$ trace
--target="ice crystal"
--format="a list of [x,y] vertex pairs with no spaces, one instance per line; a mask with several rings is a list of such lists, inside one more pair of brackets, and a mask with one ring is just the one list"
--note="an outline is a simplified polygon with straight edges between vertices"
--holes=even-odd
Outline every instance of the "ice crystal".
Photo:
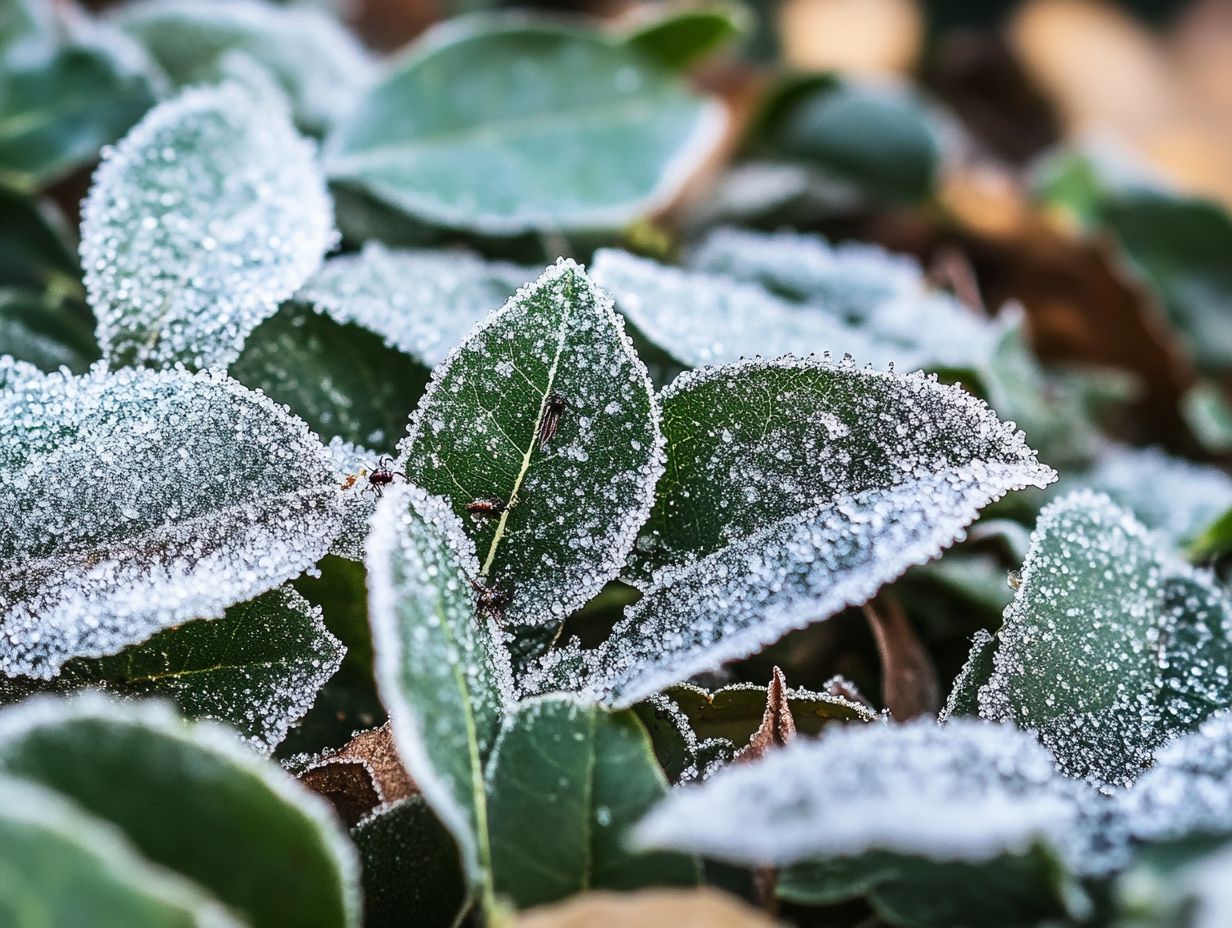
[[102,161],[83,209],[81,254],[88,294],[98,319],[97,335],[105,358],[118,362],[163,365],[181,362],[198,366],[224,365],[237,358],[245,337],[315,270],[333,241],[332,207],[310,145],[296,134],[285,111],[257,100],[235,85],[189,90],[152,110]]
[[280,7],[253,0],[148,0],[123,6],[114,21],[143,44],[178,86],[215,81],[225,57],[241,52],[266,70],[293,103],[297,122],[308,131],[322,132],[351,110],[374,76],[374,66],[359,42],[333,18],[319,10]]
[[[662,437],[648,376],[608,298],[573,261],[560,261],[479,325],[438,367],[400,447],[399,469],[404,467],[411,481],[449,499],[477,546],[485,582],[503,587],[513,595],[503,617],[508,624],[557,625],[619,572],[652,505],[655,483],[662,471]],[[465,509],[472,501],[494,499],[506,507],[497,517],[477,518]],[[553,396],[562,403],[549,441],[544,425]]]
[[346,502],[341,529],[329,553],[357,561],[364,560],[364,547],[369,525],[378,497],[370,485],[367,476],[381,456],[375,452],[336,437],[331,439],[327,447],[334,466],[337,480],[344,493]]
[[432,808],[458,841],[469,872],[476,877],[481,871],[476,803],[483,802],[481,760],[491,749],[507,707],[512,704],[512,682],[501,630],[491,617],[477,617],[472,582],[480,572],[473,545],[446,500],[428,495],[418,487],[402,485],[388,489],[377,507],[367,545],[369,605],[376,656],[376,677],[384,704],[388,708],[399,755]]
[[163,628],[189,619],[220,616],[224,609],[293,577],[324,555],[339,528],[342,502],[327,453],[306,427],[275,404],[217,373],[125,371],[110,373],[100,367],[79,378],[55,373],[0,394],[0,546],[0,625],[5,643],[2,670],[44,678],[54,676],[68,657],[109,655]]
[[1006,612],[989,678],[979,691],[979,715],[1036,731],[1063,771],[1104,788],[1129,785],[1151,761],[1154,750],[1173,735],[1190,729],[1226,704],[1232,653],[1232,600],[1211,574],[1191,567],[1159,543],[1139,521],[1102,495],[1079,490],[1050,504],[1040,515],[1015,598]]
[[331,258],[296,294],[296,299],[344,324],[355,323],[381,336],[390,347],[400,350],[429,367],[438,365],[475,324],[502,306],[520,286],[537,275],[533,269],[503,262],[488,262],[469,253],[440,250],[391,250],[376,242],[368,242],[360,253]]
[[880,725],[828,728],[817,741],[798,740],[753,762],[723,769],[698,786],[678,787],[635,829],[634,840],[640,846],[690,851],[740,864],[777,866],[855,856],[873,850],[939,861],[982,861],[1027,850],[1033,843],[1066,843],[1075,817],[1075,785],[1056,774],[1050,754],[1014,728],[958,719],[943,726],[923,719],[897,726]]
[[0,391],[20,388],[25,385],[32,383],[44,376],[43,372],[30,363],[16,359],[9,355],[0,355]]
[[899,375],[791,357],[770,361],[751,361],[684,374],[662,394],[669,463],[648,530],[638,544],[645,561],[660,568],[603,647],[584,652],[573,646],[552,653],[527,686],[582,688],[604,703],[626,706],[672,683],[754,651],[792,630],[865,600],[908,567],[930,559],[959,537],[983,505],[1025,485],[1045,486],[1053,477],[1010,425],[1000,422],[982,401],[924,375]]

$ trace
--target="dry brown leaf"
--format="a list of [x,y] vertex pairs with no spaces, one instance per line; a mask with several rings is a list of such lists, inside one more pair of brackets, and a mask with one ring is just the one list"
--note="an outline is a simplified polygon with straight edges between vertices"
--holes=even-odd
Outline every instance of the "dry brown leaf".
[[929,654],[920,641],[907,617],[896,601],[885,593],[864,606],[863,610],[871,628],[882,665],[883,697],[892,717],[901,722],[924,715],[936,715],[940,707],[940,688],[936,669]]
[[694,890],[652,890],[630,893],[595,892],[586,893],[555,905],[534,909],[522,914],[516,923],[519,928],[773,928],[776,922],[733,897],[710,888]]
[[767,703],[761,724],[748,743],[735,755],[734,762],[747,762],[759,759],[771,749],[784,746],[796,736],[796,728],[789,704],[786,680],[780,668],[775,665],[767,690]]
[[780,8],[779,29],[784,58],[788,65],[802,70],[817,71],[835,70],[860,74],[901,73],[910,70],[918,58],[923,41],[924,25],[919,6],[914,0],[786,0]]
[[330,801],[347,826],[354,825],[374,808],[406,798],[416,792],[416,786],[398,758],[389,723],[377,728],[359,733],[343,747],[312,762],[300,775],[300,780],[307,786]]

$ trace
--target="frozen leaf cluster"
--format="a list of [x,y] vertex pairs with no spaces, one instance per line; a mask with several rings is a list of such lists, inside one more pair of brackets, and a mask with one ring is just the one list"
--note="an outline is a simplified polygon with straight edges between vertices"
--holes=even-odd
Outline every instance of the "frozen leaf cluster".
[[1036,731],[1063,771],[1102,787],[1130,785],[1151,762],[1155,750],[1172,737],[1196,727],[1206,717],[1228,705],[1227,691],[1232,655],[1232,598],[1210,573],[1189,566],[1127,511],[1092,491],[1077,491],[1050,504],[1040,515],[1015,598],[1006,612],[990,663],[985,641],[969,675],[991,671],[977,693],[979,715]]
[[0,608],[5,672],[51,678],[69,657],[112,654],[164,628],[190,619],[220,616],[226,607],[272,588],[312,565],[325,553],[338,530],[342,504],[327,453],[313,434],[283,409],[217,373],[110,371],[100,368],[80,377],[54,373],[0,394],[0,506],[7,515],[0,533]]
[[788,632],[865,600],[909,567],[927,561],[960,536],[981,507],[1012,489],[1051,482],[1054,472],[1039,463],[1019,434],[976,398],[921,374],[905,375],[858,369],[849,363],[789,358],[748,362],[685,373],[661,394],[668,459],[652,516],[639,542],[640,571],[651,574],[642,599],[630,608],[602,647],[584,651],[575,645],[549,653],[528,686],[580,688],[607,704],[627,706],[669,685],[753,652]]
[[296,134],[285,111],[267,99],[256,99],[234,84],[188,90],[152,110],[103,160],[83,209],[81,254],[87,291],[98,320],[97,334],[104,356],[114,363],[166,366],[179,362],[200,367],[225,365],[238,356],[246,335],[314,272],[333,241],[332,207],[310,145]]
[[368,242],[359,253],[333,257],[296,293],[295,298],[341,323],[354,323],[381,336],[385,343],[431,368],[440,363],[474,325],[502,306],[519,287],[536,276],[534,269],[503,262],[488,262],[468,252],[444,250],[393,250],[377,242]]
[[[412,482],[447,499],[474,541],[480,560],[479,575],[488,586],[504,590],[513,597],[504,610],[505,622],[518,625],[556,626],[618,574],[652,505],[655,483],[662,471],[662,436],[648,375],[608,298],[573,261],[562,260],[515,294],[504,307],[481,322],[437,368],[402,443],[398,462]],[[477,501],[494,501],[499,511],[483,516],[466,508]]]

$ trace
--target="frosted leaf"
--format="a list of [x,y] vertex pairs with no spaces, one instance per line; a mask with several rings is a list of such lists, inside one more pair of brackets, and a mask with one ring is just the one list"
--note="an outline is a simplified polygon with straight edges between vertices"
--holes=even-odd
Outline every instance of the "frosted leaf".
[[367,546],[369,601],[378,688],[389,713],[399,755],[430,806],[458,842],[469,877],[482,881],[488,863],[483,767],[513,694],[508,660],[499,626],[490,618],[477,618],[472,583],[479,570],[472,543],[446,501],[412,486],[399,485],[386,490],[374,516]]
[[1025,445],[1022,436],[969,394],[925,376],[859,370],[850,364],[787,357],[773,361],[751,361],[684,374],[662,393],[668,462],[654,511],[639,543],[643,571],[657,567],[642,599],[629,609],[604,646],[584,653],[571,648],[552,652],[532,687],[580,687],[608,705],[626,706],[670,684],[755,651],[786,633],[865,600],[909,567],[927,561],[960,536],[982,506],[1015,488],[1046,485],[1054,476]]
[[596,253],[591,273],[596,283],[613,295],[620,311],[642,335],[686,367],[735,361],[743,357],[762,356],[771,357],[796,352],[844,352],[880,366],[903,359],[896,346],[880,342],[831,314],[806,306],[800,308],[776,297],[759,286],[716,274],[695,273],[664,265],[614,249],[601,249]]
[[1084,485],[1106,494],[1119,504],[1131,510],[1147,527],[1161,532],[1174,543],[1184,543],[1192,540],[1213,521],[1232,507],[1232,478],[1217,468],[1193,463],[1153,448],[1142,449],[1113,445],[1106,449],[1087,473],[1063,482],[1063,486]]
[[786,232],[765,233],[728,227],[712,231],[691,253],[687,264],[697,271],[722,274],[757,283],[791,300],[815,302],[842,319],[857,321],[867,319],[878,306],[900,298],[918,296],[927,288],[920,266],[912,259],[863,242],[832,245],[819,236]]
[[533,268],[500,262],[490,262],[466,252],[442,250],[391,250],[376,242],[368,242],[360,253],[333,257],[300,289],[295,298],[341,323],[355,323],[381,336],[386,344],[413,357],[429,368],[439,365],[475,324],[502,306],[523,283],[537,276]]
[[308,132],[322,132],[351,111],[374,76],[375,68],[369,56],[349,31],[329,15],[313,9],[281,7],[254,0],[151,0],[123,6],[113,21],[145,46],[178,87],[216,81],[227,54],[242,53],[265,69],[293,103],[296,122]]
[[[1006,325],[976,313],[945,293],[931,290],[915,260],[862,243],[833,246],[819,236],[783,232],[770,234],[729,228],[712,232],[691,255],[688,265],[697,272],[724,275],[754,283],[817,313],[824,314],[859,331],[879,349],[866,355],[842,346],[830,350],[845,351],[864,361],[882,365],[882,355],[902,368],[968,368],[984,366],[992,355]],[[806,344],[794,351],[820,350]]]
[[634,831],[637,846],[689,851],[748,866],[780,866],[881,851],[938,861],[985,861],[1004,854],[1021,853],[1036,843],[1063,843],[1074,820],[1074,786],[1056,774],[1050,754],[1014,728],[959,719],[944,726],[920,719],[899,726],[877,725],[828,728],[817,741],[800,739],[755,761],[722,769],[700,785],[676,788]]
[[726,120],[722,106],[693,94],[685,83],[610,36],[583,24],[524,17],[486,17],[448,23],[423,35],[331,133],[324,150],[330,180],[423,224],[501,237],[537,231],[613,231],[668,203],[714,149]]
[[226,607],[273,588],[316,562],[327,550],[340,525],[342,501],[326,451],[302,423],[265,398],[216,373],[121,371],[112,374],[101,368],[79,378],[56,373],[0,394],[0,555],[0,631],[6,644],[0,670],[50,679],[70,657],[110,655],[163,629],[190,619],[221,616]]
[[990,677],[978,693],[980,716],[1036,731],[1064,772],[1102,787],[1128,785],[1150,764],[1154,749],[1177,733],[1191,729],[1216,710],[1227,706],[1228,675],[1232,660],[1232,600],[1211,574],[1191,567],[1157,542],[1143,525],[1104,496],[1080,490],[1052,503],[1041,512],[1014,601],[1005,614]]
[[323,253],[333,244],[332,207],[310,145],[296,134],[285,111],[257,101],[235,85],[189,90],[154,109],[103,159],[83,208],[81,253],[87,291],[98,320],[97,334],[104,356],[114,363],[224,365],[237,358],[245,337],[319,266]]
[[985,629],[978,629],[973,637],[971,649],[967,660],[955,681],[945,704],[939,716],[940,721],[945,722],[956,716],[979,715],[978,692],[992,674],[996,642],[993,636]]
[[[648,376],[608,298],[573,261],[560,261],[483,322],[438,367],[400,447],[399,469],[404,467],[411,481],[447,498],[476,543],[485,582],[503,587],[513,598],[505,610],[504,623],[553,626],[592,597],[620,570],[652,505],[655,483],[662,471],[662,437]],[[486,518],[467,513],[466,505],[478,500],[496,500],[505,510]],[[555,396],[565,401],[557,416],[548,409]],[[545,441],[553,418],[558,428]]]
[[25,678],[0,678],[0,703],[16,702],[40,690],[60,693],[91,687],[125,698],[164,697],[173,700],[184,714],[193,718],[210,718],[233,726],[258,750],[268,754],[312,705],[320,689],[339,667],[346,649],[326,629],[320,611],[287,585],[248,602],[231,607],[223,618],[197,621],[159,632],[148,640],[109,657],[69,660],[54,681],[38,681]]

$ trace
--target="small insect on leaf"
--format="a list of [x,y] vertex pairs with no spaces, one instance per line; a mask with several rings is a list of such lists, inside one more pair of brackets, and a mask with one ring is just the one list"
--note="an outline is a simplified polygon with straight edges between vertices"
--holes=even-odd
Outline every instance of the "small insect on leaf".
[[371,466],[367,471],[368,485],[364,488],[365,492],[370,490],[375,493],[378,498],[382,495],[384,487],[391,485],[400,479],[403,482],[410,482],[404,472],[392,470],[392,459],[388,456],[382,456],[375,465]]
[[543,413],[539,429],[538,440],[540,450],[544,449],[556,434],[558,429],[561,416],[564,411],[569,405],[568,400],[558,392],[553,392],[547,396],[544,402]]
[[506,607],[513,601],[513,592],[498,583],[489,585],[485,585],[478,581],[471,581],[471,585],[476,594],[476,609],[479,616],[490,619],[498,623],[502,620]]
[[465,509],[473,518],[480,519],[497,518],[508,508],[507,504],[497,498],[480,498],[466,504]]

